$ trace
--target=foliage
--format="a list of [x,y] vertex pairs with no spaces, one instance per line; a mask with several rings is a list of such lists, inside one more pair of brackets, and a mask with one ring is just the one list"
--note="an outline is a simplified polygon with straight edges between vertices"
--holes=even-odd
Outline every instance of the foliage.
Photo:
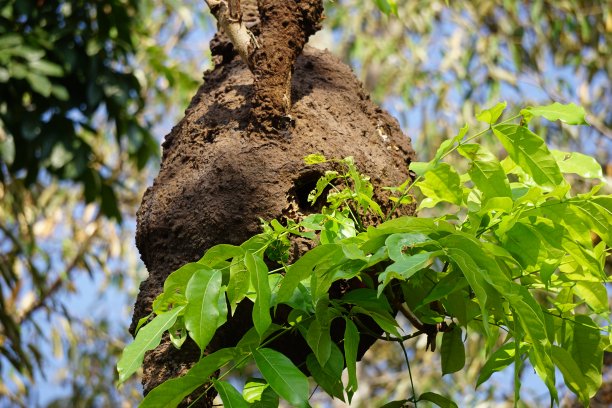
[[[154,319],[142,327],[118,363],[119,381],[126,381],[142,363],[144,352],[159,343],[164,329],[174,338],[188,335],[206,355],[206,346],[230,309],[246,298],[254,302],[253,327],[235,346],[204,356],[186,375],[163,383],[146,396],[141,406],[174,406],[205,382],[214,371],[223,368],[223,374],[207,386],[216,388],[225,405],[245,406],[270,395],[288,400],[292,406],[308,406],[308,384],[305,376],[287,357],[265,346],[289,331],[301,333],[313,352],[305,362],[314,379],[330,396],[349,402],[359,386],[355,368],[360,333],[400,344],[409,371],[411,362],[404,348],[404,340],[423,335],[432,351],[436,349],[436,334],[441,332],[441,370],[444,375],[462,370],[466,362],[464,337],[475,332],[485,340],[487,358],[476,385],[486,382],[493,373],[514,364],[516,402],[520,397],[520,371],[528,360],[549,390],[552,401],[558,401],[554,369],[560,370],[567,386],[586,406],[601,384],[602,352],[609,347],[610,319],[602,264],[611,243],[612,195],[597,195],[602,183],[583,194],[574,194],[563,173],[579,171],[583,177],[602,179],[601,168],[590,156],[550,151],[542,139],[527,127],[532,118],[545,117],[574,125],[585,123],[583,110],[571,104],[524,108],[519,114],[500,121],[505,102],[479,113],[478,117],[488,128],[469,136],[467,126],[440,146],[433,160],[412,166],[418,177],[390,190],[394,204],[386,215],[373,200],[373,191],[367,177],[361,175],[352,159],[332,160],[339,169],[326,173],[308,198],[313,203],[331,187],[321,213],[307,215],[301,222],[266,222],[263,232],[239,246],[221,245],[210,248],[198,262],[187,264],[170,275],[153,306]],[[449,202],[447,214],[440,217],[391,217],[398,206],[404,204],[415,186],[422,193],[421,209]],[[263,378],[257,380],[258,387],[246,386],[242,394],[221,379],[250,360],[254,361]],[[314,247],[289,265],[278,249],[289,251],[288,239],[293,235],[311,239]],[[441,406],[456,406],[448,397],[428,391],[418,393],[412,386],[412,395],[404,401],[389,402],[390,407],[427,400]],[[509,153],[501,162],[475,139],[491,132]],[[335,281],[358,279],[362,286],[334,299],[327,293]],[[285,326],[272,323],[270,309],[284,303],[293,309]],[[443,160],[456,151],[466,159],[468,170],[460,173]],[[331,340],[330,326],[344,324],[346,336],[338,345]],[[363,324],[364,315],[373,319],[384,333],[381,337]],[[307,165],[330,161],[316,153],[305,158]],[[399,311],[410,320],[412,328],[402,327],[394,316]],[[367,216],[381,217],[383,221],[366,227]],[[348,376],[345,384],[341,375],[346,365]],[[602,241],[595,245],[591,234],[596,234]],[[270,262],[280,263],[277,269],[269,270]]]
[[2,156],[5,167],[2,179],[22,171],[27,187],[35,182],[42,168],[59,179],[77,181],[83,184],[87,202],[100,200],[105,215],[120,218],[110,178],[95,156],[96,152],[95,144],[107,136],[96,130],[96,111],[106,111],[106,120],[115,125],[117,144],[130,140],[130,157],[141,169],[150,158],[158,155],[157,145],[142,119],[143,97],[140,83],[133,70],[128,69],[130,56],[135,53],[135,37],[131,29],[131,19],[137,12],[137,2],[114,1],[102,3],[85,1],[59,4],[32,0],[6,3],[1,10],[0,39],[0,92],[8,97],[2,103],[0,119],[4,130]]
[[[606,107],[612,104],[612,88],[610,80],[611,11],[608,0],[585,1],[574,0],[563,1],[537,0],[528,2],[481,0],[433,1],[339,0],[326,2],[327,22],[333,31],[327,46],[351,64],[374,98],[391,111],[416,144],[415,149],[422,158],[431,157],[439,144],[464,122],[473,125],[474,113],[502,99],[516,105],[546,103],[550,100],[578,103],[588,111],[590,127],[573,128],[546,121],[533,127],[552,144],[595,155],[600,163],[609,163],[612,150],[612,115]],[[396,12],[387,15],[393,3],[397,5]]]

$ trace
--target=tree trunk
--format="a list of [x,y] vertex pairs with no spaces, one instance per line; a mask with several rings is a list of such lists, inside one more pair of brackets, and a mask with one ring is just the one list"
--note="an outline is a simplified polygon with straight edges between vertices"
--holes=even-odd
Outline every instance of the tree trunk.
[[[287,217],[298,221],[304,216],[315,211],[305,199],[325,169],[303,165],[303,157],[312,153],[321,153],[330,158],[353,156],[361,171],[370,175],[380,200],[384,200],[382,186],[398,185],[408,178],[408,165],[413,157],[410,141],[401,131],[396,121],[371,102],[350,69],[327,52],[306,47],[301,54],[306,39],[318,28],[321,6],[319,1],[258,0],[261,27],[252,11],[254,4],[242,1],[242,14],[246,24],[257,37],[258,48],[252,54],[252,72],[223,35],[217,35],[210,46],[218,64],[204,76],[204,83],[193,98],[185,116],[164,139],[161,168],[153,184],[146,192],[137,215],[137,245],[149,273],[148,278],[142,282],[135,307],[131,329],[132,333],[139,319],[150,313],[153,300],[162,291],[165,278],[181,265],[198,260],[207,248],[220,243],[239,244],[260,231],[259,220]],[[199,357],[197,346],[189,340],[179,351],[164,337],[161,345],[145,356],[143,382],[145,394],[165,380],[184,374]],[[245,301],[214,337],[206,352],[234,345],[251,326],[250,302]],[[273,345],[297,364],[304,361],[308,347],[302,339],[285,340]],[[199,406],[211,407],[214,393],[198,401]],[[361,339],[360,355],[374,342],[371,338]],[[333,336],[339,342],[342,331],[335,327]],[[304,250],[296,243],[296,256]]]

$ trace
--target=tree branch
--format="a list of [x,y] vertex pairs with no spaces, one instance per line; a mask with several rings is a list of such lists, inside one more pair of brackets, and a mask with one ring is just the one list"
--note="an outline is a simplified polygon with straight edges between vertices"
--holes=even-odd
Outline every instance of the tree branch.
[[216,19],[220,28],[224,31],[243,60],[252,72],[253,66],[251,55],[257,47],[257,43],[255,37],[246,26],[242,20],[242,14],[240,4],[240,0],[205,0],[211,12]]

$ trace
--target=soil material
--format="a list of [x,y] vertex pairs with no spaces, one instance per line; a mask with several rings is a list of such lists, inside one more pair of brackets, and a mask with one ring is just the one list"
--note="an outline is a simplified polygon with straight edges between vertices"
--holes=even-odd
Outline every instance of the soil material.
[[[272,133],[249,126],[255,97],[253,75],[239,57],[225,58],[213,70],[205,74],[204,81],[182,119],[164,139],[161,169],[152,186],[146,191],[137,219],[137,245],[150,276],[141,284],[131,327],[132,333],[138,320],[150,313],[153,300],[162,290],[165,278],[183,264],[198,260],[207,248],[220,243],[239,244],[260,231],[260,218],[268,220],[285,216],[297,219],[315,210],[304,200],[325,168],[304,165],[303,157],[312,153],[321,153],[330,158],[353,156],[360,170],[370,176],[375,187],[389,186],[402,184],[409,176],[408,166],[414,154],[409,141],[392,117],[373,103],[349,68],[327,52],[306,47],[295,63],[291,89],[290,123],[286,131]],[[143,381],[145,393],[167,379],[184,374],[199,357],[199,351],[191,341],[178,351],[165,338],[159,347],[145,356]],[[207,351],[234,345],[251,325],[249,304],[244,302],[236,313],[216,334]],[[307,348],[296,346],[291,350],[283,350],[295,361],[305,358]],[[361,355],[374,340],[361,344]],[[212,396],[201,400],[203,406],[209,406]]]

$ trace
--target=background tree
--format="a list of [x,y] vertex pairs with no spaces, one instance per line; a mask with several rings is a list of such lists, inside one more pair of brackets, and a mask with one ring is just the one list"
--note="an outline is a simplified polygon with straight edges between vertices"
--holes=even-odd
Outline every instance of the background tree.
[[158,141],[152,135],[153,126],[174,116],[188,100],[187,90],[193,89],[202,61],[188,58],[192,50],[181,50],[194,22],[188,3],[117,1],[106,2],[8,1],[0,5],[0,248],[1,289],[0,294],[0,361],[3,378],[0,395],[18,405],[33,406],[40,395],[32,384],[42,381],[41,374],[51,378],[54,356],[67,365],[58,378],[73,395],[72,402],[94,400],[115,406],[118,398],[112,383],[113,369],[107,358],[119,350],[125,338],[119,331],[112,334],[106,329],[113,326],[112,315],[91,311],[91,315],[65,308],[71,293],[82,288],[88,274],[95,286],[87,290],[97,297],[95,285],[102,291],[117,294],[135,285],[137,268],[136,257],[132,250],[133,230],[129,221],[138,203],[147,174],[144,170],[148,162],[154,167],[159,155]]

